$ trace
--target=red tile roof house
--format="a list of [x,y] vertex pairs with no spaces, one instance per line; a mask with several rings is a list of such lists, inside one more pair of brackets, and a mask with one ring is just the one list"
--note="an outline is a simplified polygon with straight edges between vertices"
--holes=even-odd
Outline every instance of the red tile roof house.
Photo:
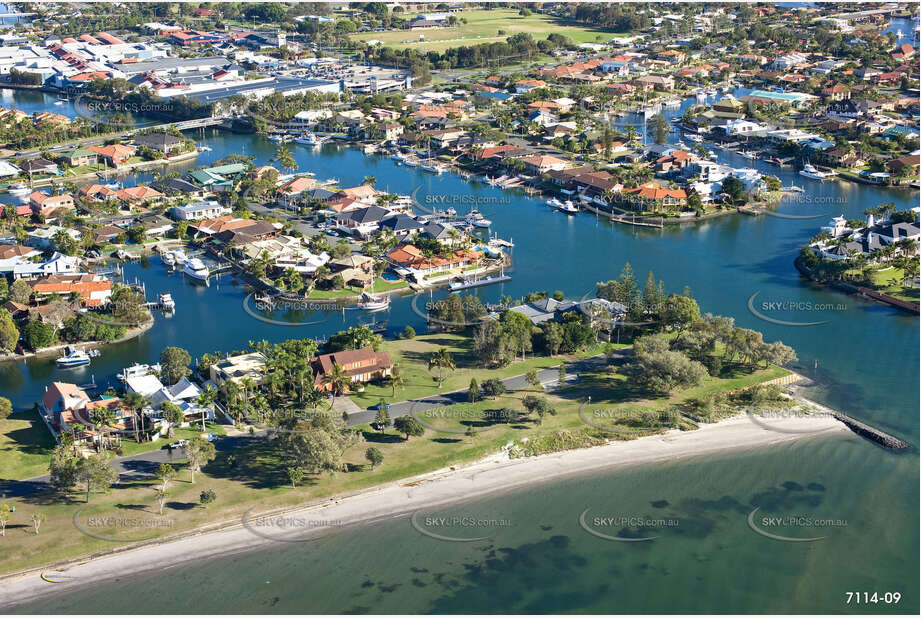
[[342,367],[352,384],[359,384],[368,382],[374,379],[391,375],[393,364],[390,355],[386,352],[377,353],[371,348],[364,348],[357,350],[350,350],[321,355],[315,358],[311,363],[314,371],[316,389],[326,392],[330,392],[332,388],[325,378],[332,372],[334,363]]
[[424,276],[468,266],[479,262],[483,256],[482,252],[477,250],[454,250],[450,257],[436,256],[428,259],[418,248],[411,244],[404,244],[396,247],[385,255],[385,259],[397,266],[409,268]]
[[108,201],[117,199],[117,190],[109,188],[99,184],[93,184],[81,188],[80,191],[85,199],[93,201]]
[[[113,430],[116,436],[122,436],[122,432],[134,430],[135,412],[125,408],[119,398],[111,397],[92,400],[81,388],[74,384],[54,381],[46,390],[40,401],[41,411],[56,434],[64,432],[73,433],[78,444],[91,439],[96,442],[102,434],[109,433],[110,437]],[[115,423],[108,427],[108,431],[95,429],[92,418],[92,411],[103,408],[111,410],[115,413]],[[83,426],[82,430],[77,428]]]
[[31,282],[31,288],[36,299],[56,294],[64,297],[79,293],[83,306],[90,308],[97,308],[105,306],[111,297],[113,289],[112,281],[99,279],[97,275],[87,274],[78,275],[51,275]]
[[312,188],[316,185],[315,179],[308,177],[296,177],[286,182],[279,187],[279,192],[287,196],[293,196],[298,195]]
[[52,196],[36,191],[29,196],[29,205],[34,213],[39,214],[47,218],[53,215],[54,211],[61,209],[73,210],[75,206],[73,197],[69,194],[64,194]]
[[87,149],[94,152],[105,159],[108,163],[116,167],[127,162],[135,153],[136,147],[119,144],[114,144],[107,146],[92,146]]
[[684,206],[687,202],[687,193],[682,189],[668,189],[655,182],[649,182],[631,189],[624,189],[622,193],[624,199],[640,209],[644,210],[657,211],[665,207],[666,209],[677,206]]
[[162,193],[150,187],[144,186],[135,186],[116,191],[116,197],[124,202],[137,204],[144,203],[151,203],[159,201],[164,197]]

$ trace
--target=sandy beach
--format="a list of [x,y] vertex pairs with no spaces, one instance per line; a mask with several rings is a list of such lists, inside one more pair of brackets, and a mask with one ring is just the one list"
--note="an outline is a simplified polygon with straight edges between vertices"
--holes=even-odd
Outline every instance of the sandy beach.
[[765,447],[795,440],[846,433],[848,429],[839,421],[827,415],[820,414],[815,416],[756,419],[743,415],[687,432],[672,430],[666,433],[597,447],[513,460],[501,453],[467,466],[441,470],[373,488],[345,497],[339,497],[264,517],[257,506],[242,519],[217,530],[189,533],[179,538],[122,550],[92,559],[77,560],[48,570],[38,569],[0,579],[0,610],[20,603],[134,573],[170,568],[180,564],[230,553],[300,542],[339,531],[345,527],[409,515],[421,509],[435,509],[453,503],[596,471],[704,455]]

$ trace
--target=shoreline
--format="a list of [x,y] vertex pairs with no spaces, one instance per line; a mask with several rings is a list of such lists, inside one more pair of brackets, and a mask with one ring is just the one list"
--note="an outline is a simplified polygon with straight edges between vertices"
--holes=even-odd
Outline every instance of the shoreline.
[[121,337],[108,342],[96,341],[66,343],[23,354],[10,354],[0,355],[0,363],[15,361],[21,361],[33,358],[41,358],[50,356],[61,351],[68,346],[73,346],[83,348],[84,350],[95,349],[101,349],[107,346],[124,342],[136,338],[151,329],[155,323],[155,319],[152,319],[139,326],[127,330],[125,334]]
[[[267,534],[256,533],[241,520],[226,521],[210,529],[199,529],[144,544],[116,548],[101,555],[78,558],[0,576],[0,609],[7,610],[45,596],[53,590],[64,592],[81,587],[81,581],[100,583],[125,575],[148,572],[232,554],[316,538],[354,526],[405,516],[421,509],[437,509],[462,500],[480,499],[529,486],[622,467],[650,464],[769,446],[801,439],[849,434],[847,427],[835,418],[825,415],[785,418],[756,424],[744,414],[686,432],[676,430],[623,442],[614,442],[598,447],[565,451],[527,458],[512,459],[503,451],[468,465],[446,468],[358,491],[251,517],[256,520],[279,515],[347,523],[341,526],[309,529],[309,535],[276,533],[274,539]],[[67,575],[50,590],[42,575],[47,568]]]

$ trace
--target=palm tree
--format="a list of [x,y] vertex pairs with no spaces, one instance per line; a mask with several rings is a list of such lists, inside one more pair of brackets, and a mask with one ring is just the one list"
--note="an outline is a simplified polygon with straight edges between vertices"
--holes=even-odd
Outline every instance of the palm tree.
[[[215,387],[209,384],[200,394],[197,400],[198,406],[204,409],[213,407],[217,399],[218,392]],[[202,411],[201,420],[202,431],[204,432],[205,428],[205,415]]]
[[395,398],[395,393],[397,388],[401,389],[405,386],[405,381],[402,375],[401,376],[401,371],[398,365],[394,364],[391,371],[390,382],[393,390],[392,393],[392,398]]
[[335,402],[335,398],[343,393],[350,382],[350,378],[343,367],[339,364],[334,362],[330,371],[324,377],[324,381],[330,388],[333,394],[333,403]]
[[126,407],[133,411],[135,416],[133,423],[136,443],[140,443],[139,436],[139,427],[141,420],[141,414],[142,409],[150,404],[146,397],[136,392],[128,392],[122,400]]
[[107,408],[97,408],[91,412],[91,419],[97,431],[101,432],[99,443],[104,452],[106,446],[105,429],[114,426],[116,419],[114,411]]
[[445,371],[455,370],[456,365],[450,352],[446,347],[441,347],[438,351],[434,352],[429,359],[428,364],[428,368],[430,371],[433,367],[438,368],[438,387],[441,388],[445,375]]
[[376,184],[377,180],[375,176],[371,175],[368,175],[363,178],[361,185],[370,185],[372,186]]
[[274,156],[271,160],[279,163],[284,168],[290,170],[296,170],[298,166],[296,161],[294,158],[290,148],[284,145],[279,145]]

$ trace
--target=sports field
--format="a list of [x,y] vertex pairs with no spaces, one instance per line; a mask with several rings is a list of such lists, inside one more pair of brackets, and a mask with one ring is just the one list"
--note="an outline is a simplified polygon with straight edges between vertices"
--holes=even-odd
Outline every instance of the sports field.
[[384,45],[398,49],[409,47],[421,51],[443,51],[447,48],[503,41],[509,36],[521,32],[528,32],[536,39],[542,39],[553,32],[567,36],[577,43],[603,42],[620,35],[602,29],[592,28],[540,14],[535,14],[525,17],[518,14],[518,10],[508,9],[480,10],[462,11],[455,14],[459,19],[464,18],[468,23],[452,27],[421,30],[399,30],[383,32],[366,32],[353,35],[354,40],[371,41],[382,41]]

